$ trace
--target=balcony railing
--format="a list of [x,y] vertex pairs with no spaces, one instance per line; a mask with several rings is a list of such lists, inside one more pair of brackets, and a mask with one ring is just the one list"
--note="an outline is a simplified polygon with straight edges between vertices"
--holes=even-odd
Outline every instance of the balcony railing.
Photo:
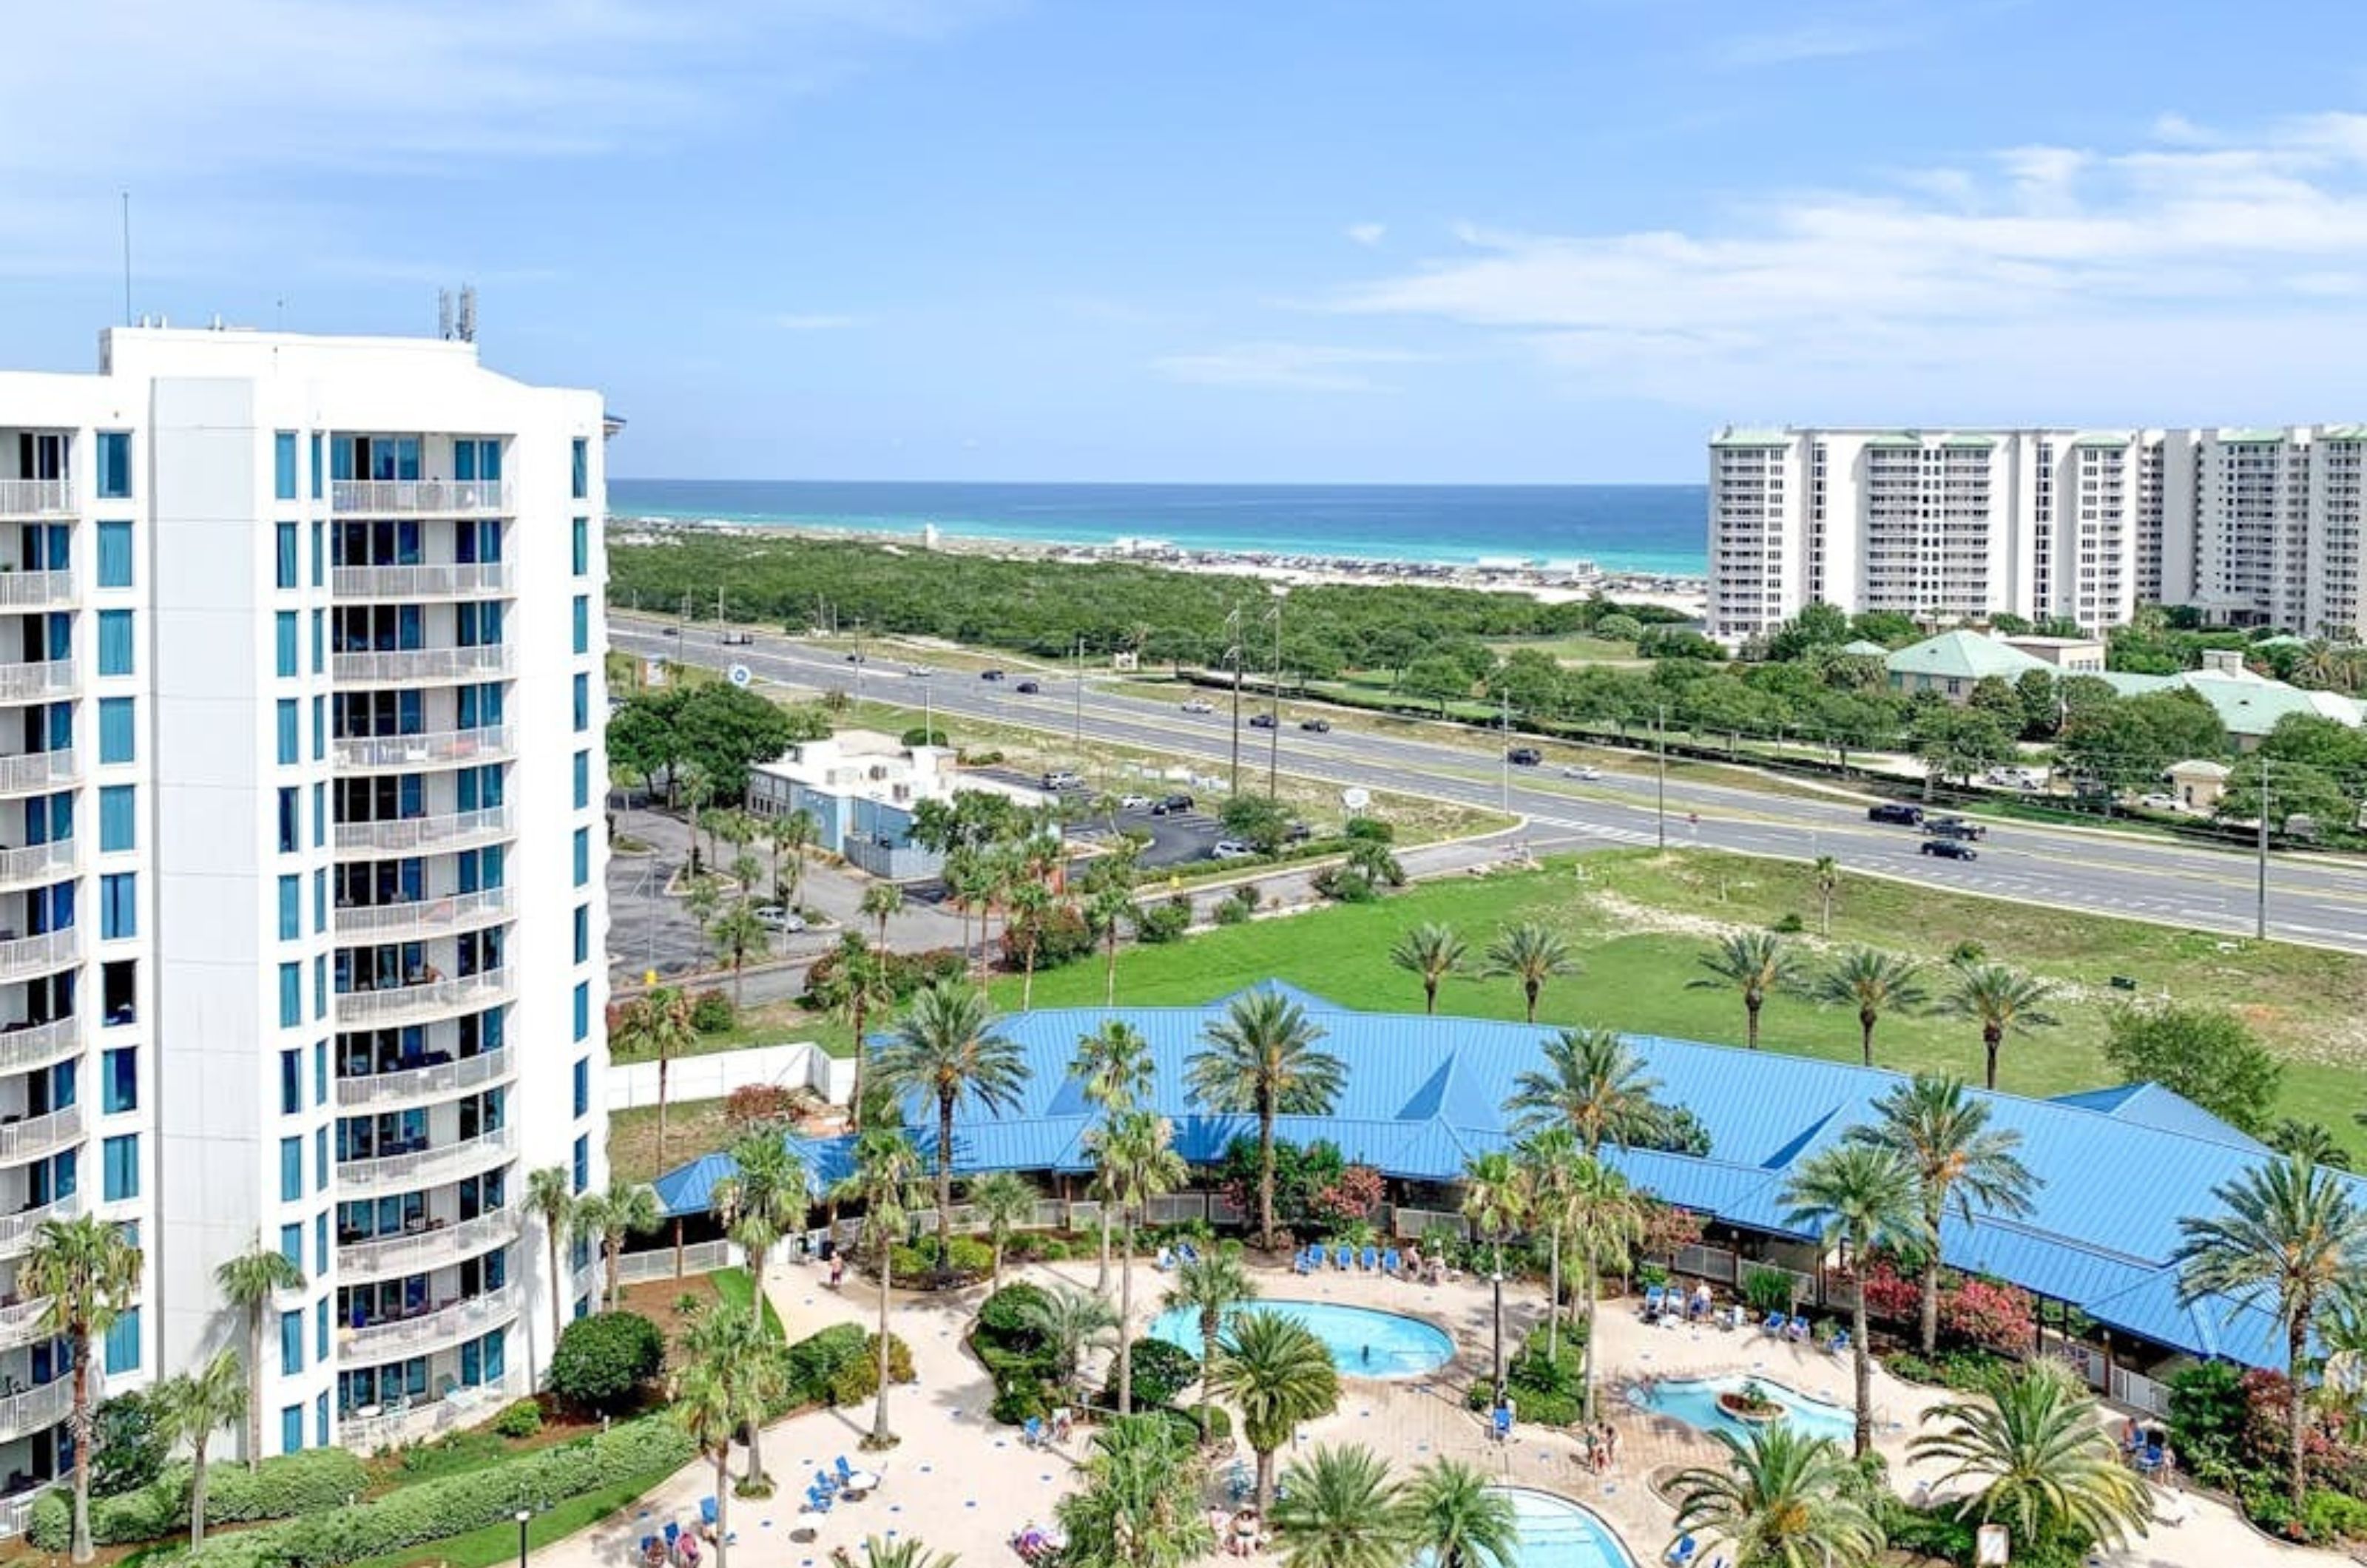
[[509,760],[513,756],[515,742],[511,728],[505,725],[425,734],[343,739],[333,742],[333,759],[340,769],[410,770],[440,764],[471,764]]
[[472,810],[428,815],[379,821],[338,823],[334,842],[339,855],[373,852],[411,853],[468,848],[509,837],[512,830],[509,809],[506,805]]
[[512,889],[501,887],[469,893],[390,904],[342,907],[334,912],[334,930],[337,938],[368,937],[380,940],[447,934],[492,923],[510,917],[513,900]]
[[454,648],[341,653],[333,659],[333,675],[335,682],[356,683],[456,681],[510,673],[514,663],[514,652],[505,643]]
[[71,481],[62,479],[0,479],[0,516],[10,519],[73,514],[74,508]]
[[444,1397],[424,1402],[407,1402],[399,1408],[367,1407],[372,1414],[349,1413],[341,1416],[337,1427],[339,1443],[357,1451],[370,1452],[406,1445],[489,1418],[510,1400],[529,1391],[524,1369],[513,1366],[501,1382],[457,1388]]
[[68,571],[46,570],[26,571],[0,569],[0,608],[39,608],[73,603],[77,591],[74,574]]
[[78,1103],[49,1113],[0,1124],[0,1163],[15,1163],[45,1156],[80,1141],[83,1130],[83,1109]]
[[11,1439],[40,1431],[53,1425],[64,1417],[72,1404],[74,1378],[62,1375],[52,1382],[0,1399],[0,1439]]
[[437,479],[409,480],[335,480],[331,485],[332,510],[339,515],[447,515],[459,513],[505,513],[509,508],[509,491],[506,480],[459,481]]
[[367,1189],[397,1188],[404,1190],[459,1179],[504,1163],[515,1150],[514,1129],[505,1126],[473,1137],[436,1147],[377,1158],[340,1161],[335,1168],[341,1187],[357,1191]]
[[79,1050],[83,1041],[78,1018],[67,1017],[50,1021],[0,1029],[0,1073],[22,1072],[47,1066]]
[[514,1064],[506,1046],[447,1062],[364,1076],[341,1077],[338,1081],[338,1098],[341,1108],[363,1108],[432,1098],[478,1087],[510,1076]]
[[0,665],[0,701],[17,702],[34,701],[72,692],[76,684],[76,669],[73,660],[53,660],[42,661]]
[[77,840],[68,838],[17,849],[0,851],[0,885],[53,879],[56,875],[71,874],[77,861]]
[[336,1021],[341,1028],[425,1021],[481,1009],[509,999],[512,985],[510,972],[505,967],[457,978],[436,980],[406,987],[340,993],[336,998]]
[[340,1337],[339,1355],[348,1365],[427,1353],[457,1344],[515,1318],[519,1311],[515,1283],[489,1294],[469,1299],[421,1315],[349,1329]]
[[0,1307],[0,1348],[11,1348],[49,1337],[44,1323],[52,1297],[40,1296]]
[[331,574],[332,594],[339,600],[462,598],[507,595],[512,590],[512,568],[507,561],[335,568]]
[[31,937],[0,940],[0,983],[27,978],[80,961],[80,929],[72,927]]
[[466,1221],[401,1235],[352,1243],[341,1243],[336,1253],[342,1280],[356,1282],[427,1270],[446,1263],[456,1262],[515,1240],[523,1230],[523,1215],[516,1210],[504,1210]]
[[0,758],[0,796],[43,791],[55,785],[74,782],[78,773],[78,759],[74,749],[66,748]]
[[0,1218],[0,1258],[13,1257],[26,1250],[41,1224],[50,1219],[71,1219],[81,1213],[82,1200],[78,1193]]

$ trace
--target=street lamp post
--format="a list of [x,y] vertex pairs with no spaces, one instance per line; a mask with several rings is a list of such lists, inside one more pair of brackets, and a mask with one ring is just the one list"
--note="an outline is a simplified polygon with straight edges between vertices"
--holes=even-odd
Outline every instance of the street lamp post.
[[1659,847],[1662,852],[1667,848],[1666,783],[1667,773],[1666,729],[1667,719],[1665,704],[1656,708],[1656,735],[1658,756],[1657,771],[1656,805]]
[[1081,633],[1076,639],[1074,652],[1075,672],[1074,715],[1072,745],[1081,769],[1082,765],[1082,702],[1084,691],[1083,638]]
[[1237,604],[1226,618],[1226,626],[1231,640],[1228,650],[1233,668],[1232,696],[1231,779],[1230,793],[1238,796],[1240,789],[1241,716],[1240,712],[1242,653],[1241,637],[1241,611]]
[[1503,813],[1510,817],[1511,763],[1509,694],[1499,694],[1501,705],[1500,726],[1501,807]]
[[518,1528],[518,1559],[519,1568],[527,1568],[528,1551],[528,1528],[532,1516],[531,1509],[521,1508],[515,1511],[514,1517]]
[[1268,790],[1270,801],[1278,797],[1278,750],[1280,728],[1280,688],[1282,677],[1282,613],[1287,588],[1276,587],[1274,591],[1275,596],[1270,613],[1274,633],[1274,654],[1271,674],[1270,707],[1269,771]]

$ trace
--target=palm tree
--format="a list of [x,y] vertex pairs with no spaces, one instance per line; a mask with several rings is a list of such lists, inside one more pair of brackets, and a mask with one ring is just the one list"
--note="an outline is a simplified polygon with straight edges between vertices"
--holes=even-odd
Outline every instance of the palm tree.
[[1023,977],[1021,1011],[1032,1009],[1032,987],[1045,923],[1056,905],[1051,888],[1042,881],[1030,878],[1014,883],[1006,895],[1006,942],[1015,930],[1020,943]]
[[1253,1300],[1258,1292],[1254,1280],[1242,1263],[1238,1243],[1228,1242],[1179,1263],[1174,1282],[1165,1294],[1162,1305],[1171,1310],[1195,1313],[1202,1338],[1200,1417],[1201,1430],[1206,1433],[1211,1385],[1207,1371],[1217,1361],[1218,1337],[1227,1314],[1240,1303]]
[[653,1188],[619,1179],[613,1180],[606,1192],[583,1194],[576,1200],[573,1222],[577,1235],[596,1241],[602,1249],[606,1268],[608,1306],[612,1309],[622,1303],[621,1251],[628,1237],[657,1229],[663,1217]]
[[991,1114],[1016,1107],[1029,1071],[1022,1047],[998,1031],[984,993],[946,982],[920,991],[878,1055],[877,1066],[884,1087],[899,1098],[915,1097],[934,1101],[937,1111],[936,1194],[939,1269],[950,1265],[951,1189],[956,1108],[965,1097]]
[[753,901],[743,897],[733,901],[707,924],[706,934],[719,956],[727,960],[732,972],[733,1005],[739,1007],[743,999],[743,966],[749,953],[767,950],[770,939],[769,931],[758,920]]
[[193,1549],[203,1542],[206,1512],[208,1451],[213,1434],[221,1427],[239,1421],[248,1408],[249,1395],[245,1371],[235,1353],[225,1348],[195,1371],[178,1374],[164,1381],[154,1392],[167,1444],[187,1443],[191,1451],[190,1509],[190,1542]]
[[227,1305],[244,1315],[247,1339],[246,1369],[255,1384],[251,1387],[245,1438],[245,1462],[251,1473],[259,1467],[263,1445],[261,1382],[266,1308],[279,1292],[305,1289],[307,1279],[295,1261],[277,1250],[263,1246],[258,1233],[246,1251],[221,1262],[215,1271],[215,1280]]
[[1206,1047],[1185,1062],[1186,1085],[1193,1098],[1214,1111],[1256,1115],[1259,1125],[1259,1237],[1262,1247],[1274,1247],[1274,1119],[1281,1114],[1322,1116],[1330,1113],[1344,1081],[1345,1065],[1340,1058],[1316,1047],[1326,1032],[1307,1019],[1302,1007],[1279,992],[1262,988],[1233,999],[1223,1021],[1206,1026]]
[[1688,983],[1690,988],[1739,990],[1746,1009],[1748,1049],[1759,1049],[1761,1011],[1771,995],[1799,990],[1802,974],[1799,957],[1779,936],[1770,931],[1745,931],[1726,935],[1717,947],[1700,955],[1699,962],[1709,973]]
[[[762,832],[773,854],[773,894],[776,901],[789,908],[795,906],[804,870],[804,853],[819,838],[819,823],[811,813],[802,808],[764,819]],[[866,890],[860,911],[866,916],[878,915],[881,924],[881,941],[884,945],[886,914],[874,908],[873,894],[884,888],[896,899],[885,913],[893,913],[900,904],[900,895],[892,884],[879,883]],[[790,873],[784,876],[785,858]]]
[[1885,1012],[1918,1012],[1928,1003],[1928,994],[1920,984],[1920,965],[1905,956],[1860,946],[1842,954],[1830,968],[1816,976],[1810,993],[1817,1002],[1854,1009],[1861,1029],[1863,1065],[1874,1066],[1873,1043],[1874,1026]]
[[759,1300],[764,1294],[767,1255],[785,1235],[802,1227],[810,1205],[808,1171],[802,1160],[789,1150],[778,1132],[757,1132],[740,1138],[729,1151],[738,1173],[715,1183],[709,1201],[730,1237],[741,1247]]
[[1252,1311],[1235,1314],[1221,1336],[1215,1363],[1206,1372],[1217,1393],[1232,1401],[1240,1412],[1242,1435],[1256,1454],[1256,1505],[1263,1514],[1273,1503],[1274,1454],[1292,1438],[1300,1423],[1320,1417],[1337,1407],[1340,1387],[1338,1371],[1324,1344],[1302,1324],[1275,1313]]
[[1516,1177],[1522,1187],[1521,1204],[1535,1226],[1546,1238],[1548,1252],[1548,1360],[1558,1365],[1558,1333],[1563,1313],[1561,1258],[1563,1242],[1569,1230],[1574,1190],[1585,1155],[1569,1128],[1556,1126],[1535,1133],[1514,1147]]
[[[1070,1074],[1079,1083],[1085,1098],[1102,1110],[1105,1118],[1133,1107],[1151,1090],[1156,1072],[1147,1039],[1123,1021],[1112,1020],[1080,1039]],[[1113,1225],[1107,1203],[1101,1207],[1099,1263],[1095,1289],[1104,1293],[1108,1288]]]
[[552,1352],[563,1329],[562,1302],[566,1292],[561,1285],[560,1247],[562,1235],[572,1231],[576,1200],[570,1171],[561,1165],[531,1170],[527,1181],[527,1208],[542,1222],[546,1236],[551,1312]]
[[1664,1118],[1654,1099],[1660,1082],[1648,1074],[1641,1059],[1623,1037],[1609,1029],[1566,1029],[1544,1043],[1545,1067],[1520,1073],[1503,1109],[1516,1113],[1514,1131],[1528,1134],[1558,1124],[1574,1134],[1589,1157],[1598,1157],[1606,1141],[1625,1148],[1653,1134]]
[[2044,1008],[2053,990],[2046,982],[1999,964],[1976,962],[1958,964],[1954,988],[1941,999],[1936,1011],[1976,1021],[1981,1028],[1986,1062],[1985,1088],[1996,1089],[1999,1049],[2007,1034],[2056,1025],[2059,1021]]
[[1439,1568],[1514,1568],[1520,1557],[1517,1516],[1509,1492],[1490,1484],[1481,1472],[1455,1459],[1442,1457],[1419,1469],[1405,1491],[1410,1544]]
[[[1862,1273],[1865,1256],[1874,1247],[1920,1235],[1916,1174],[1889,1148],[1846,1141],[1824,1149],[1803,1163],[1781,1193],[1790,1225],[1819,1230],[1827,1247],[1840,1247],[1847,1265]],[[1852,1293],[1852,1342],[1855,1406],[1854,1455],[1862,1460],[1871,1449],[1873,1426],[1870,1349],[1864,1293],[1862,1288]]]
[[905,1197],[919,1170],[918,1153],[900,1128],[867,1130],[857,1138],[851,1188],[866,1205],[862,1239],[876,1266],[878,1279],[878,1379],[873,1430],[864,1440],[866,1450],[884,1450],[897,1442],[889,1422],[890,1357],[889,1312],[893,1248],[902,1237],[906,1222]]
[[1062,1497],[1055,1508],[1070,1541],[1060,1555],[1064,1568],[1184,1568],[1214,1551],[1217,1539],[1200,1505],[1206,1472],[1195,1447],[1161,1416],[1150,1414],[1111,1420],[1095,1434],[1093,1451],[1083,1466],[1085,1484]]
[[821,989],[821,999],[833,1016],[848,1023],[853,1039],[853,1058],[855,1067],[851,1102],[854,1127],[860,1131],[866,1097],[864,1068],[870,1053],[866,1026],[874,1013],[893,1004],[896,998],[885,956],[864,942],[859,933],[850,932],[842,938],[835,964]]
[[1820,935],[1829,938],[1832,906],[1841,880],[1840,867],[1836,856],[1819,855],[1813,861],[1812,871],[1820,903]]
[[1111,881],[1095,887],[1085,903],[1085,918],[1089,928],[1100,937],[1104,952],[1105,1006],[1114,1006],[1116,955],[1123,922],[1135,909],[1130,879],[1124,883]]
[[1980,1486],[1957,1506],[1961,1517],[2006,1522],[2018,1549],[2033,1551],[2069,1535],[2113,1548],[2146,1530],[2151,1509],[2142,1483],[2123,1462],[2093,1397],[2066,1364],[2043,1358],[1992,1378],[1985,1398],[1943,1403],[1925,1412],[1925,1422],[1942,1424],[1942,1429],[1919,1435],[1909,1446],[1911,1458],[1947,1461],[1951,1468],[1934,1482],[1935,1488],[1969,1479]]
[[915,1537],[900,1537],[891,1540],[873,1534],[866,1538],[861,1550],[861,1561],[869,1568],[955,1568],[958,1562],[957,1554],[937,1551]]
[[2289,1483],[2293,1517],[2301,1517],[2305,1505],[2305,1442],[2307,1402],[2301,1396],[2314,1317],[2322,1302],[2367,1266],[2367,1213],[2354,1202],[2345,1178],[2298,1157],[2287,1156],[2255,1166],[2213,1190],[2223,1213],[2179,1220],[2183,1239],[2171,1258],[2180,1267],[2179,1297],[2188,1306],[2206,1295],[2237,1296],[2261,1291],[2272,1293],[2286,1333],[2293,1397],[2289,1399]]
[[744,1412],[738,1381],[719,1357],[698,1359],[685,1369],[676,1381],[674,1405],[674,1417],[692,1437],[699,1451],[713,1466],[716,1513],[715,1568],[728,1568],[727,1546],[730,1494],[728,1465],[731,1438],[743,1423]]
[[1501,930],[1486,951],[1482,976],[1489,977],[1515,977],[1521,984],[1526,1002],[1525,1021],[1535,1023],[1542,988],[1546,979],[1576,974],[1580,967],[1562,935],[1536,922],[1523,922]]
[[1094,1138],[1094,1152],[1107,1194],[1118,1209],[1122,1233],[1117,1341],[1118,1415],[1132,1415],[1130,1356],[1132,1252],[1135,1225],[1148,1200],[1175,1190],[1188,1177],[1184,1162],[1172,1147],[1172,1125],[1165,1118],[1147,1110],[1119,1112]]
[[623,1004],[609,1039],[613,1054],[629,1060],[653,1056],[658,1068],[657,1166],[665,1169],[670,1059],[691,1051],[697,1043],[690,997],[680,987],[656,987]]
[[1452,927],[1437,922],[1425,922],[1410,928],[1401,935],[1390,953],[1391,963],[1419,976],[1424,991],[1426,1014],[1435,1014],[1438,987],[1445,978],[1464,973],[1467,953],[1467,943]]
[[1471,1157],[1465,1167],[1462,1213],[1492,1248],[1491,1275],[1493,1296],[1493,1388],[1500,1404],[1505,1393],[1502,1284],[1502,1251],[1504,1240],[1524,1222],[1523,1182],[1511,1156],[1500,1151]]
[[711,1365],[719,1371],[741,1413],[741,1424],[745,1429],[749,1455],[740,1494],[748,1497],[769,1495],[773,1485],[762,1464],[761,1451],[762,1430],[769,1405],[787,1391],[789,1373],[786,1348],[763,1324],[761,1287],[752,1305],[723,1305],[695,1319],[683,1337],[683,1348],[693,1365]]
[[1402,1568],[1410,1554],[1402,1490],[1391,1480],[1387,1462],[1359,1444],[1342,1447],[1321,1447],[1287,1467],[1270,1520],[1285,1568]]
[[966,1196],[972,1210],[987,1224],[991,1248],[990,1291],[999,1289],[1000,1272],[1008,1243],[1014,1233],[1033,1221],[1037,1194],[1036,1189],[1014,1171],[993,1171],[974,1178],[969,1183]]
[[120,1315],[139,1286],[143,1269],[142,1256],[119,1225],[87,1214],[70,1220],[50,1219],[42,1222],[18,1268],[18,1287],[25,1298],[49,1300],[39,1325],[45,1336],[66,1339],[73,1378],[70,1427],[73,1442],[72,1558],[76,1563],[88,1562],[94,1555],[89,1523],[89,1462],[95,1441],[90,1381],[93,1347]]
[[2278,1153],[2305,1158],[2313,1164],[2346,1171],[2353,1168],[2350,1152],[2335,1142],[2331,1130],[2322,1123],[2296,1117],[2281,1117],[2261,1134],[2261,1140]]
[[1927,1358],[1936,1348],[1942,1225],[1952,1204],[1965,1224],[1973,1224],[1975,1204],[2003,1218],[2027,1214],[2037,1181],[2014,1153],[2022,1139],[2017,1130],[1989,1128],[1990,1104],[1972,1098],[1959,1080],[1941,1075],[1919,1075],[1875,1102],[1876,1122],[1851,1129],[1850,1139],[1889,1151],[1906,1164],[1915,1178],[1921,1219],[1919,1239],[1922,1259],[1920,1345]]
[[1735,1562],[1752,1568],[1865,1568],[1886,1544],[1883,1533],[1863,1502],[1853,1469],[1832,1440],[1806,1437],[1787,1422],[1753,1428],[1747,1442],[1722,1429],[1710,1435],[1729,1451],[1726,1465],[1682,1470],[1669,1484],[1678,1505],[1675,1529],[1681,1536],[1699,1530],[1716,1534],[1731,1547]]
[[1594,1372],[1600,1269],[1606,1260],[1624,1264],[1631,1248],[1641,1240],[1645,1219],[1644,1205],[1620,1172],[1598,1159],[1584,1159],[1578,1168],[1568,1214],[1571,1241],[1582,1260],[1585,1338],[1581,1350],[1581,1419],[1591,1419],[1595,1409]]
[[1077,1382],[1085,1351],[1105,1342],[1119,1324],[1115,1312],[1102,1295],[1067,1286],[1057,1286],[1023,1303],[1020,1315],[1029,1329],[1044,1342],[1051,1359],[1055,1379],[1068,1402],[1078,1403]]
[[904,899],[901,888],[892,883],[878,881],[867,886],[858,904],[858,914],[877,921],[876,945],[885,948],[889,920],[903,910]]

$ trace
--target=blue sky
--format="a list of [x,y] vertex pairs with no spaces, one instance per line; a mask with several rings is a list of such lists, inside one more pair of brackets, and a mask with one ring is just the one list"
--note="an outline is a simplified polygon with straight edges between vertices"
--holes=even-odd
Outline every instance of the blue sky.
[[1420,481],[1693,480],[1717,423],[2258,423],[2367,418],[2367,69],[2346,6],[2310,0],[2261,11],[2186,0],[1743,5],[1716,0],[85,0],[11,18],[12,89],[0,98],[0,334],[11,366],[82,369],[121,306],[116,192],[132,189],[137,309],[315,331],[428,331],[438,284],[478,284],[488,361],[525,378],[600,386],[633,425],[613,455],[617,473],[664,477]]

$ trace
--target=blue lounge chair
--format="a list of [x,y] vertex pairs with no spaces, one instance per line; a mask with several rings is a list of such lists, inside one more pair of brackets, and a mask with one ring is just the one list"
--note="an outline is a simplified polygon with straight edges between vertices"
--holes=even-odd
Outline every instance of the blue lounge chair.
[[701,1499],[700,1509],[702,1522],[711,1531],[718,1522],[719,1513],[717,1499],[711,1495]]
[[826,1471],[818,1470],[814,1476],[814,1486],[826,1495],[835,1495],[842,1488],[836,1476]]
[[1491,1410],[1491,1432],[1497,1441],[1508,1441],[1512,1423],[1512,1412],[1504,1405],[1499,1404]]
[[1837,1356],[1847,1353],[1851,1348],[1852,1340],[1849,1330],[1838,1330],[1828,1342],[1827,1348],[1829,1353]]
[[1179,1242],[1176,1249],[1178,1257],[1184,1263],[1196,1263],[1200,1257],[1195,1246],[1189,1240]]
[[1392,1275],[1398,1274],[1401,1269],[1401,1254],[1395,1247],[1383,1250],[1381,1260],[1383,1271]]
[[851,1478],[854,1472],[853,1468],[844,1455],[835,1457],[834,1468],[842,1482]]
[[1803,1316],[1795,1314],[1789,1319],[1788,1331],[1788,1337],[1795,1342],[1805,1343],[1809,1338],[1810,1325],[1807,1319]]
[[1665,1560],[1673,1568],[1689,1568],[1698,1550],[1697,1543],[1693,1536],[1687,1535],[1681,1538],[1666,1553]]
[[2160,1472],[2165,1463],[2164,1449],[2157,1445],[2149,1445],[2136,1456],[2135,1466],[2141,1474],[2151,1476]]
[[1030,1449],[1038,1449],[1044,1445],[1045,1430],[1042,1417],[1030,1416],[1023,1423],[1023,1445]]
[[1334,1248],[1333,1257],[1336,1268],[1342,1271],[1351,1269],[1353,1257],[1353,1249],[1342,1243]]
[[681,1532],[679,1523],[670,1520],[664,1525],[663,1532],[666,1553],[669,1558],[673,1557],[678,1544]]
[[832,1499],[829,1495],[817,1488],[810,1488],[806,1494],[808,1511],[819,1514],[827,1514],[832,1508]]
[[1785,1314],[1776,1311],[1768,1314],[1761,1325],[1762,1333],[1768,1337],[1779,1337],[1784,1331],[1787,1321]]
[[1648,1317],[1656,1315],[1664,1309],[1667,1294],[1665,1287],[1659,1285],[1652,1285],[1648,1287],[1645,1292],[1642,1304],[1643,1314]]
[[1376,1271],[1379,1266],[1379,1253],[1377,1247],[1368,1245],[1362,1249],[1361,1258],[1361,1266],[1366,1271]]

